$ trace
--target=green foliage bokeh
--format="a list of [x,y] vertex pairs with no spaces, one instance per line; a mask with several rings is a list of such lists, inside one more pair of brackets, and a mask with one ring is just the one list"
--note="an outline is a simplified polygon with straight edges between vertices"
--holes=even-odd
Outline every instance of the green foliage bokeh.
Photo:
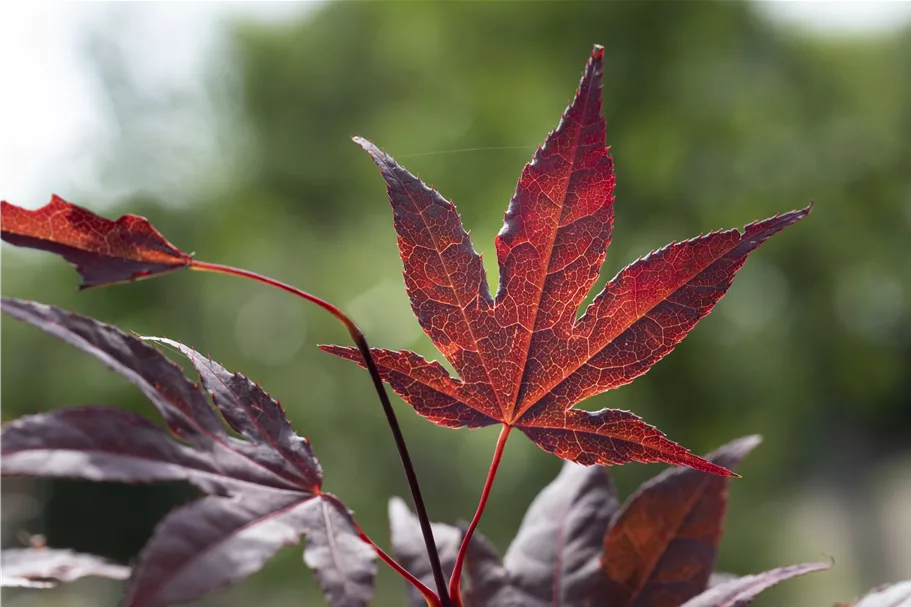
[[[775,531],[788,496],[804,481],[828,482],[860,514],[876,465],[907,452],[911,412],[911,237],[911,32],[875,40],[818,40],[774,28],[744,3],[330,3],[291,23],[234,23],[225,57],[230,77],[214,69],[210,86],[222,97],[217,146],[234,150],[216,178],[202,173],[187,205],[138,191],[103,213],[143,213],[176,245],[207,260],[255,270],[307,289],[347,309],[376,346],[414,349],[431,359],[439,357],[409,311],[383,181],[350,135],[370,138],[455,202],[495,285],[493,241],[519,174],[570,98],[593,42],[605,45],[604,106],[617,174],[615,233],[598,289],[621,267],[667,242],[742,224],[816,201],[812,217],[771,240],[748,261],[729,294],[672,355],[630,386],[593,398],[582,406],[630,409],[693,451],[705,452],[737,436],[760,432],[766,440],[743,467],[744,480],[736,482],[719,569],[744,574],[784,563]],[[136,332],[176,338],[249,375],[281,399],[298,431],[309,436],[326,469],[326,487],[353,508],[362,526],[381,543],[387,542],[386,502],[408,491],[367,374],[316,349],[315,343],[349,343],[344,329],[320,310],[258,285],[224,277],[184,274],[76,294],[77,277],[59,258],[3,248],[3,295],[29,298],[77,310]],[[137,390],[95,362],[31,328],[3,318],[3,420],[73,403],[115,404],[152,414]],[[45,504],[28,529],[47,533],[50,542],[128,560],[169,505],[193,497],[182,487],[155,489],[59,482],[33,484]],[[433,518],[449,522],[471,518],[497,431],[452,431],[434,427],[396,402]],[[504,551],[531,499],[558,470],[560,462],[517,436],[510,444],[481,529]],[[262,574],[206,604],[247,604],[255,595],[265,604],[319,604],[314,583],[300,562],[299,550],[288,550]],[[860,537],[856,594],[878,582],[890,565],[874,540]],[[624,493],[661,467],[633,465],[613,470]],[[401,582],[383,570],[377,605],[402,605]],[[793,548],[795,560],[819,560],[825,545]],[[57,193],[92,209],[92,191]],[[130,160],[133,146],[106,152]],[[145,154],[180,154],[158,148]]]

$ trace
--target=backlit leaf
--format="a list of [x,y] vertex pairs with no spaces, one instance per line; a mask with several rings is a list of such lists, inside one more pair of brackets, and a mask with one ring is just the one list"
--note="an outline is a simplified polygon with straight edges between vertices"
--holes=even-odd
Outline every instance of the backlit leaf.
[[166,240],[145,218],[134,215],[125,215],[113,222],[54,195],[49,203],[40,209],[30,210],[2,201],[2,218],[0,222],[2,239],[15,245],[44,250],[60,255],[74,265],[83,278],[82,288],[130,281],[176,270],[189,265],[192,259]]
[[[453,379],[442,366],[407,351],[376,350],[374,354],[383,379],[416,411],[442,427],[479,427],[500,423],[516,427],[545,450],[584,465],[660,461],[723,475],[730,472],[687,451],[630,412],[607,409],[591,412],[572,408],[584,399],[628,383],[670,352],[725,293],[748,255],[773,234],[808,215],[810,207],[747,225],[743,231],[726,230],[671,244],[632,263],[611,280],[580,318],[579,309],[599,275],[613,227],[614,166],[605,144],[605,122],[601,112],[602,47],[595,47],[575,96],[559,124],[523,171],[496,242],[500,281],[496,295],[490,294],[481,257],[476,253],[454,205],[367,140],[356,138],[380,169],[392,208],[408,295],[420,325],[459,375]],[[359,352],[353,348],[324,345],[323,350],[363,365]]]
[[[721,538],[728,499],[729,479],[689,469],[672,468],[647,482],[628,500],[612,523],[604,540],[602,563],[604,582],[598,589],[596,602],[618,607],[677,607],[704,590],[714,569],[718,545]],[[730,442],[705,458],[731,470],[762,440],[757,436],[749,436]]]

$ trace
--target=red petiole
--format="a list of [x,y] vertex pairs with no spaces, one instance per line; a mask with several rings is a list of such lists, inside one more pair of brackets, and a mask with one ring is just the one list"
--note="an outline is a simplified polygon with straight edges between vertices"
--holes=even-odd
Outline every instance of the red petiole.
[[407,581],[420,592],[427,602],[429,607],[440,607],[441,603],[439,597],[429,588],[416,578],[376,544],[366,534],[358,525],[357,527],[360,538],[366,543],[370,544],[380,559]]
[[454,607],[462,607],[462,602],[460,594],[460,584],[463,565],[471,538],[481,518],[490,494],[509,434],[512,427],[508,425],[503,425],[498,439],[493,457],[477,509],[461,543],[449,585],[449,595]]

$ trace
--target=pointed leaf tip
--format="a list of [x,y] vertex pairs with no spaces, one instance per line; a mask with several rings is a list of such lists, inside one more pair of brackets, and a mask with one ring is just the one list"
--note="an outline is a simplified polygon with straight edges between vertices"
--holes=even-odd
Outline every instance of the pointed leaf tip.
[[[605,582],[599,589],[601,603],[616,606],[681,604],[704,590],[714,566],[728,501],[728,479],[717,476],[709,476],[686,468],[671,468],[645,483],[627,502],[614,520],[604,540],[602,567]],[[728,477],[740,477],[726,468],[734,468],[762,440],[757,434],[733,440],[705,456],[706,461],[718,466],[723,465]],[[649,538],[646,542],[631,541],[631,538]],[[666,600],[673,596],[673,603]]]
[[[777,232],[808,215],[813,205],[749,224],[742,230],[722,230],[667,246],[627,266],[603,288],[580,317],[579,310],[598,278],[612,234],[615,175],[601,106],[604,46],[594,44],[574,97],[559,122],[523,170],[495,243],[500,280],[496,294],[489,293],[486,271],[453,204],[366,139],[354,138],[372,157],[386,183],[403,264],[405,288],[419,324],[464,381],[456,380],[440,365],[407,351],[373,350],[373,356],[383,379],[420,414],[443,427],[477,427],[500,423],[517,427],[543,449],[583,465],[660,461],[732,478],[740,477],[722,464],[697,457],[630,413],[610,410],[590,412],[573,408],[585,399],[631,382],[672,351],[723,296],[750,253]],[[362,365],[360,354],[353,348],[323,347],[325,351]]]
[[[161,605],[185,602],[250,576],[285,545],[295,544],[306,534],[305,563],[313,569],[330,605],[365,607],[373,593],[376,554],[361,540],[351,514],[334,498],[321,492],[322,470],[307,441],[295,433],[278,403],[243,375],[229,373],[222,366],[178,342],[162,338],[134,338],[113,326],[42,304],[2,298],[3,312],[33,325],[94,356],[138,386],[163,415],[171,433],[143,417],[114,408],[84,407],[61,409],[16,420],[2,428],[2,473],[81,478],[94,481],[137,482],[189,481],[208,496],[173,511],[162,522],[140,555],[127,590],[126,605]],[[176,348],[191,360],[208,392],[214,393],[216,409],[181,369],[148,343]],[[240,436],[229,436],[224,422]]]
[[47,588],[56,586],[58,582],[71,582],[86,576],[93,576],[119,580],[126,579],[130,574],[130,568],[90,554],[79,553],[66,549],[55,549],[43,547],[5,549],[0,554],[0,561],[2,561],[2,576],[0,576],[0,586]]
[[788,566],[774,569],[757,574],[735,578],[712,587],[684,603],[682,607],[745,607],[751,604],[757,595],[781,582],[797,576],[830,568],[827,563],[807,563],[807,564]]

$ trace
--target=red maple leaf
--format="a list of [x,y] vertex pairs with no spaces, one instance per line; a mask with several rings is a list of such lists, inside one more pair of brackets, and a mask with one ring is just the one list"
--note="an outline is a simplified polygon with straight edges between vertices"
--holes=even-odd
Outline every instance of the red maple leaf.
[[72,264],[83,277],[82,288],[125,282],[173,271],[190,265],[192,261],[190,256],[180,251],[166,239],[143,217],[127,214],[114,221],[107,219],[53,195],[50,202],[40,209],[30,210],[2,201],[2,239],[14,245],[44,250],[60,255]]
[[[407,293],[422,328],[460,376],[454,379],[438,362],[429,362],[414,352],[377,349],[372,353],[384,379],[416,411],[440,426],[479,427],[499,423],[519,429],[539,446],[563,458],[586,464],[614,464],[661,461],[730,476],[727,470],[690,453],[630,412],[610,409],[591,412],[572,408],[582,400],[630,382],[666,355],[721,298],[749,253],[774,233],[808,215],[810,207],[747,225],[743,232],[728,229],[669,245],[632,263],[611,280],[579,319],[576,313],[597,278],[611,237],[615,179],[612,159],[605,145],[605,122],[601,112],[602,47],[595,46],[576,95],[559,124],[524,169],[495,243],[501,277],[495,298],[490,295],[481,257],[475,250],[454,206],[366,139],[355,138],[381,170],[393,210]],[[357,349],[324,345],[326,351],[364,365]]]

